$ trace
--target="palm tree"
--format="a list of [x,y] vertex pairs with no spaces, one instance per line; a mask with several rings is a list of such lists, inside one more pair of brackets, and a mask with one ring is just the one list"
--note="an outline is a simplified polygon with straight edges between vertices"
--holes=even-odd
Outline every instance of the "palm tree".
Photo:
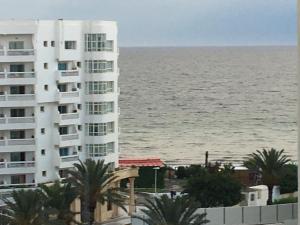
[[18,191],[13,191],[11,198],[2,199],[6,205],[6,206],[2,215],[1,213],[0,220],[6,220],[8,225],[39,225],[44,224],[43,201],[43,196],[39,190],[22,190]]
[[104,160],[95,161],[88,158],[84,163],[80,161],[79,163],[74,163],[75,170],[68,171],[69,176],[68,180],[77,191],[78,194],[81,201],[81,219],[83,223],[89,224],[93,224],[94,220],[94,213],[98,202],[104,204],[105,202],[110,203],[117,205],[126,210],[123,204],[125,199],[118,193],[117,188],[112,188],[111,185],[115,181],[117,177],[113,173],[109,173],[109,164],[104,164]]
[[[57,181],[51,185],[44,185],[44,184],[40,186],[45,199],[44,203],[45,211],[46,211],[48,220],[51,220],[52,223],[57,224],[66,225],[70,225],[71,223],[75,224],[79,224],[74,218],[75,215],[80,212],[75,212],[71,211],[70,206],[77,196],[75,189],[71,185],[70,183],[66,184],[62,184]],[[55,214],[54,219],[52,218]]]
[[283,166],[287,164],[290,160],[287,155],[284,154],[284,149],[277,151],[276,149],[272,148],[269,150],[264,149],[261,151],[257,150],[256,152],[249,155],[244,163],[245,166],[249,169],[257,171],[262,177],[262,183],[268,186],[268,190],[269,194],[268,199],[268,204],[272,204],[272,197],[273,187],[279,183],[280,174],[283,168]]
[[200,225],[205,224],[210,221],[205,219],[206,213],[200,214],[195,211],[200,207],[197,203],[190,199],[186,196],[181,197],[177,197],[174,199],[170,198],[166,195],[163,195],[161,198],[155,197],[154,200],[146,199],[146,203],[144,205],[147,209],[141,209],[145,216],[134,215],[133,218],[138,218],[144,222],[148,225]]

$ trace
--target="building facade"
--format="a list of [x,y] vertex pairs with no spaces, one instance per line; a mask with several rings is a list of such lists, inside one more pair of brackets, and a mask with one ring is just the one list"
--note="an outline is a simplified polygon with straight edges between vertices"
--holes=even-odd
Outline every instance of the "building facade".
[[119,71],[118,66],[117,28],[116,22],[102,21],[68,21],[62,20],[50,21],[46,20],[26,21],[0,21],[0,189],[5,189],[13,187],[30,187],[41,183],[48,182],[65,177],[67,169],[71,168],[75,162],[89,158],[98,159],[103,159],[113,167],[118,167],[118,133],[118,117],[119,113],[118,100],[119,91],[118,84]]

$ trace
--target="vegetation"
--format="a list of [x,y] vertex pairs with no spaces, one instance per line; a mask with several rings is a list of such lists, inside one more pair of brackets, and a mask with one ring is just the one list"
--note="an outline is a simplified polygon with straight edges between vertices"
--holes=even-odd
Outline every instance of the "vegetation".
[[293,164],[288,164],[283,167],[281,172],[279,181],[280,191],[281,194],[290,193],[296,192],[298,188],[298,180],[297,169],[298,171],[297,165]]
[[241,192],[242,186],[234,177],[227,173],[224,173],[224,170],[219,172],[213,173],[206,172],[201,175],[189,178],[187,183],[185,192],[187,192],[190,196],[194,198],[201,203],[201,207],[207,207],[228,206],[232,206],[237,204],[242,200]]
[[[154,188],[155,170],[152,168],[154,167],[141,167],[139,170],[139,177],[136,178],[135,183],[135,187],[140,188]],[[164,185],[165,170],[167,169],[163,168],[159,168],[161,169],[157,170],[157,188],[164,188],[165,184]]]
[[0,221],[4,221],[8,224],[13,225],[38,225],[45,224],[45,218],[43,208],[43,197],[40,191],[34,190],[22,190],[18,191],[13,191],[12,195],[12,199],[3,199],[5,204],[7,205],[4,210],[0,217]]
[[201,225],[210,222],[205,219],[206,214],[195,213],[199,206],[196,202],[186,197],[177,197],[174,199],[169,198],[167,195],[163,195],[160,199],[156,197],[154,200],[147,199],[144,205],[147,209],[141,209],[141,211],[147,216],[143,217],[139,216],[133,216],[140,219],[149,225]]
[[250,154],[244,163],[245,166],[249,169],[251,169],[256,171],[261,174],[262,178],[262,183],[268,186],[269,194],[268,200],[268,204],[272,204],[272,196],[273,188],[274,186],[279,184],[280,178],[280,174],[283,170],[284,167],[290,160],[284,153],[283,149],[279,151],[273,148],[269,150],[264,149],[261,151],[258,150],[254,153]]
[[107,203],[110,205],[113,204],[117,205],[126,210],[123,204],[124,203],[124,199],[119,193],[117,188],[111,187],[112,183],[116,180],[116,176],[109,172],[109,164],[104,164],[104,160],[100,161],[96,161],[88,159],[84,163],[82,162],[74,164],[75,170],[71,170],[68,172],[70,176],[67,181],[74,187],[81,201],[81,221],[86,224],[94,224],[94,213],[98,202],[102,204]]
[[296,203],[298,202],[298,198],[296,197],[287,197],[289,198],[285,198],[277,200],[274,201],[273,204],[285,204],[292,203]]
[[45,210],[45,215],[47,219],[53,223],[57,224],[61,224],[70,225],[73,221],[73,224],[79,224],[74,220],[74,216],[80,212],[75,212],[71,211],[70,206],[77,196],[74,187],[71,187],[71,184],[62,184],[58,181],[51,185],[41,185],[42,192],[44,201],[43,205]]

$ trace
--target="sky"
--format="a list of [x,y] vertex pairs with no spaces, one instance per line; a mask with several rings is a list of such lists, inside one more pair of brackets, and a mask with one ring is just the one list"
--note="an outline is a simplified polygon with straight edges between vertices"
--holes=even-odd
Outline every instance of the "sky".
[[119,45],[124,47],[135,46],[199,46],[266,45],[296,45],[296,0],[0,0],[0,19],[57,19],[61,18],[66,19],[88,19],[117,20],[119,29]]

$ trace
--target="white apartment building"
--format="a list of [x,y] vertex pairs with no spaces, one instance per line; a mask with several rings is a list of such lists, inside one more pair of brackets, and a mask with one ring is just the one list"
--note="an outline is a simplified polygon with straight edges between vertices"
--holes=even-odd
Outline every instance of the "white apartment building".
[[83,21],[49,20],[21,21],[11,20],[7,21],[0,21],[0,190],[15,187],[30,187],[41,183],[63,178],[67,169],[80,159],[84,160],[88,158],[103,159],[114,167],[118,167],[118,117],[119,113],[118,100],[118,80],[119,72],[118,65],[117,26],[115,22],[101,21]]

